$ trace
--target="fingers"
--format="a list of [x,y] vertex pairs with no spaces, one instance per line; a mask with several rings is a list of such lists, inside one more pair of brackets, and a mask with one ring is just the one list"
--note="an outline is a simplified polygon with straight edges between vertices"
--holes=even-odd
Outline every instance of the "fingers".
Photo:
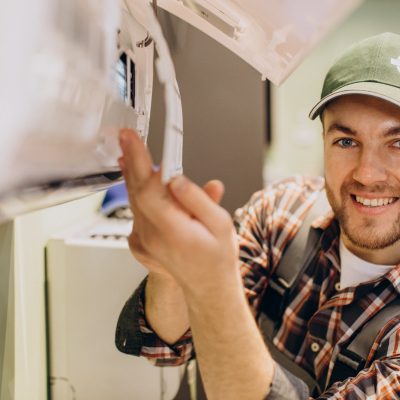
[[120,161],[120,165],[124,175],[128,188],[133,189],[142,187],[151,176],[152,174],[152,160],[150,154],[142,140],[139,137],[136,132],[129,129],[122,129],[119,137],[120,141],[120,145],[123,155],[122,159]]
[[[120,144],[123,155],[119,161],[126,183],[128,193],[131,206],[137,220],[142,216],[146,219],[146,226],[150,223],[157,228],[164,220],[173,219],[176,212],[179,208],[173,200],[169,193],[168,189],[161,183],[161,175],[160,171],[154,172],[152,164],[152,160],[148,150],[143,142],[135,132],[129,129],[123,129],[120,133]],[[182,210],[179,211],[182,215]]]
[[208,182],[203,186],[203,189],[207,194],[214,202],[218,204],[221,202],[224,192],[224,187],[222,182],[217,180],[213,180]]
[[[226,230],[231,229],[232,223],[230,216],[224,209],[215,204],[213,200],[199,187],[183,176],[178,176],[172,180],[169,186],[170,189],[176,199],[182,206],[211,232],[217,235]],[[210,190],[210,186],[207,187],[217,198],[221,193],[221,186],[218,184],[211,184],[213,189]]]
[[161,184],[160,171],[156,172],[154,171],[151,157],[149,152],[144,143],[135,132],[129,129],[123,129],[120,133],[120,144],[123,155],[119,161],[126,183],[129,198],[134,214],[142,213],[147,217],[153,213],[154,207],[159,207],[163,204],[165,207],[165,201],[168,197],[168,191],[165,186]]

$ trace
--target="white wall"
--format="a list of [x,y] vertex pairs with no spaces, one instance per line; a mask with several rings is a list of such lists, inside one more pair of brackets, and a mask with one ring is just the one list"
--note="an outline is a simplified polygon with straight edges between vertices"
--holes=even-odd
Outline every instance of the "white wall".
[[323,168],[321,126],[319,119],[312,121],[308,120],[308,112],[319,99],[324,77],[333,61],[351,44],[369,36],[388,31],[400,33],[400,2],[396,0],[366,0],[364,4],[337,30],[322,42],[281,87],[273,87],[272,94],[272,125],[273,145],[267,152],[264,173],[265,181],[300,173],[309,175],[322,174]]

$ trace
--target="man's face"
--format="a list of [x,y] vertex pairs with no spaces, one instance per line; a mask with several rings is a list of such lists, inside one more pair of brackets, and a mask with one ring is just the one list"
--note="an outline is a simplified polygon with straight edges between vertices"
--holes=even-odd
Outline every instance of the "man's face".
[[339,222],[345,239],[354,247],[364,249],[383,249],[400,241],[400,108],[383,100],[363,95],[347,95],[332,101],[326,108],[323,115],[324,135],[325,174],[328,199]]

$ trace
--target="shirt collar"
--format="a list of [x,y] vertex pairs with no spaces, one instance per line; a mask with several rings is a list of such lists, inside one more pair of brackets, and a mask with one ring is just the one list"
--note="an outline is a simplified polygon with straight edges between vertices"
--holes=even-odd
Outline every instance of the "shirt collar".
[[397,293],[400,294],[400,264],[399,264],[394,267],[388,272],[384,275],[384,279],[385,277],[390,282]]
[[340,228],[338,223],[334,215],[332,209],[330,211],[319,217],[314,220],[310,226],[314,229],[320,230],[322,231],[320,243],[322,249],[325,253],[332,252],[339,255],[339,246]]

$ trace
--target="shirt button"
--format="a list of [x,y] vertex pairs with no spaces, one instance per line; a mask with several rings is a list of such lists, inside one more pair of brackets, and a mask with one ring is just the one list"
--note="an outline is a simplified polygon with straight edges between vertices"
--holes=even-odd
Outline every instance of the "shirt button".
[[340,283],[341,282],[336,282],[335,285],[335,289],[336,291],[340,291],[341,290]]
[[311,350],[315,353],[319,351],[320,350],[320,346],[317,342],[313,342],[311,345]]

